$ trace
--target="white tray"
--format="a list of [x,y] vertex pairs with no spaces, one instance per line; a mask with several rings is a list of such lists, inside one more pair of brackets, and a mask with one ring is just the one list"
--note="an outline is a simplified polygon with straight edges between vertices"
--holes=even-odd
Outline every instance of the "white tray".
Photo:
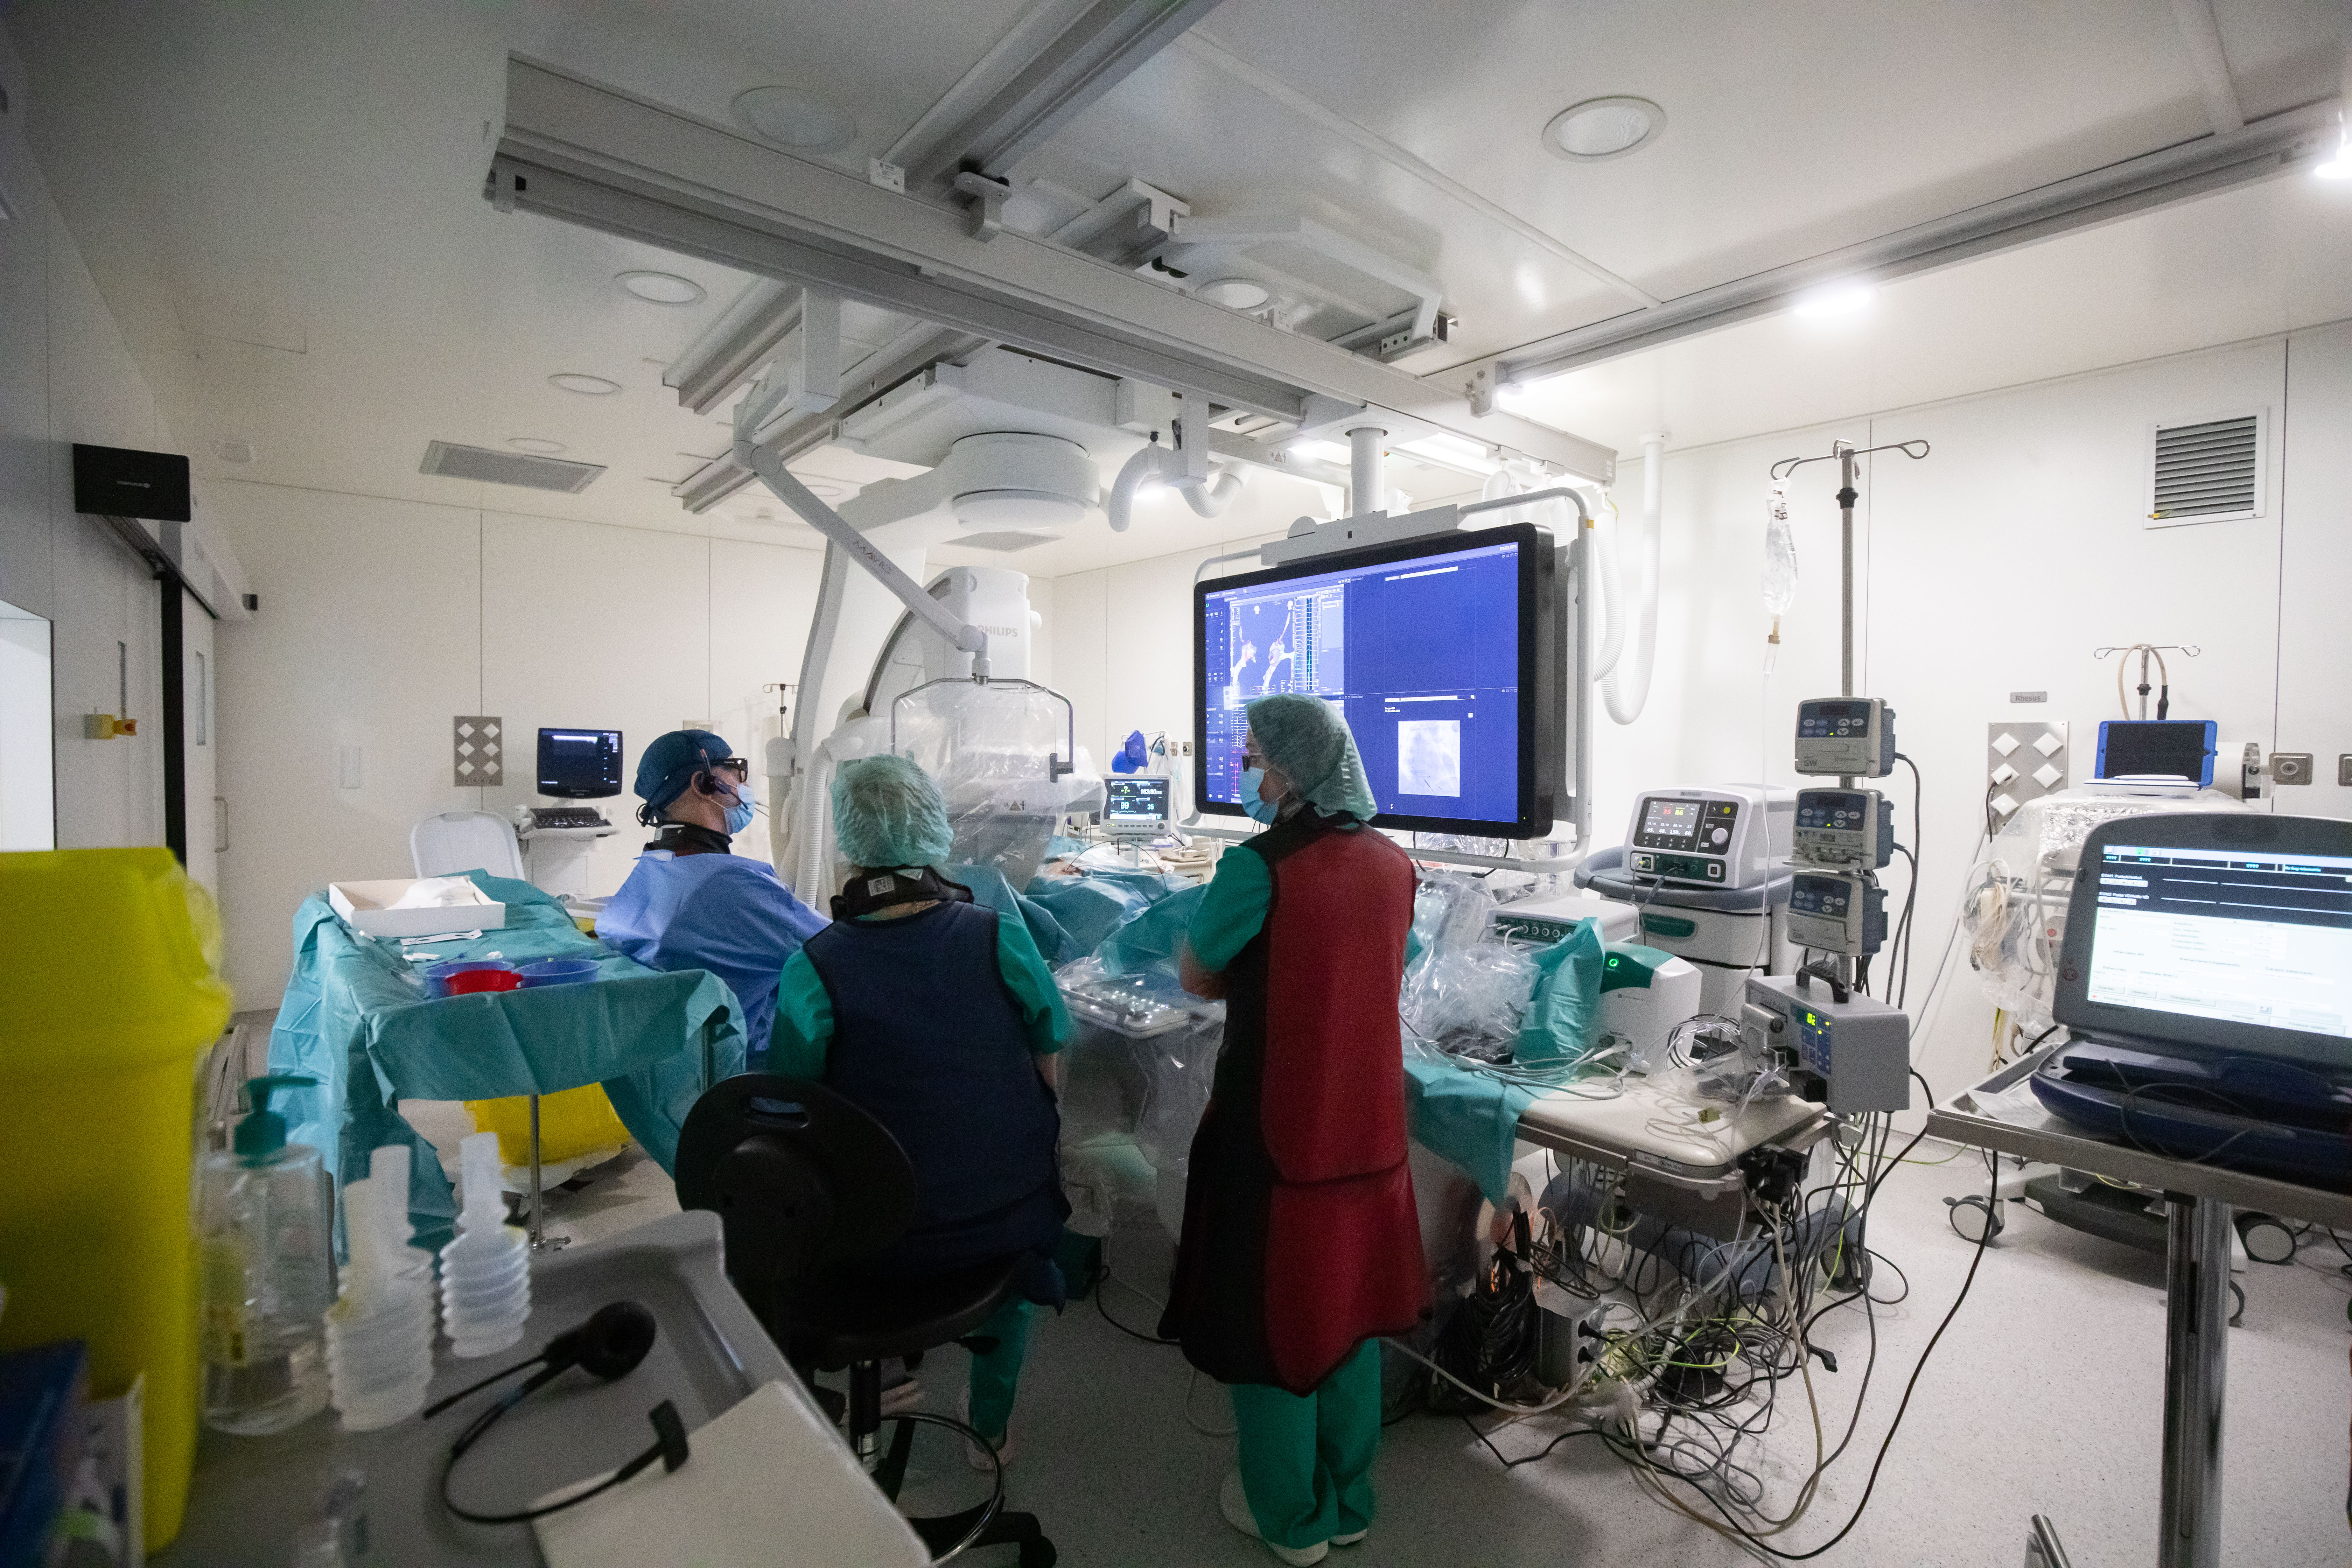
[[346,924],[369,936],[389,938],[432,936],[467,931],[497,929],[504,927],[506,906],[497,902],[455,906],[396,910],[387,907],[397,902],[415,882],[415,878],[330,883],[327,891],[331,909]]

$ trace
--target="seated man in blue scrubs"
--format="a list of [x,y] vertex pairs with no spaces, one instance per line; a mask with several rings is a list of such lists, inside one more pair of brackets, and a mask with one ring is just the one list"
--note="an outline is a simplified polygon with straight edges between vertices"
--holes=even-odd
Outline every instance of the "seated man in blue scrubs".
[[[1055,1064],[1070,1026],[1054,981],[1018,912],[993,913],[938,871],[952,843],[942,798],[934,782],[911,761],[887,754],[842,763],[831,793],[838,844],[854,867],[831,923],[790,959],[782,980],[769,1071],[824,1082],[880,1120],[908,1153],[917,1173],[917,1213],[906,1234],[876,1261],[878,1268],[913,1279],[997,1259],[1021,1258],[1016,1295],[974,1333],[997,1347],[972,1359],[966,1418],[1003,1459],[1011,1457],[1006,1427],[1035,1306],[1062,1304],[1062,1279],[1052,1259],[1068,1211],[1059,1181]],[[990,1468],[986,1454],[970,1452],[974,1468]]]
[[827,924],[783,886],[767,864],[731,854],[731,836],[750,826],[753,807],[748,766],[720,737],[708,731],[677,731],[657,738],[641,757],[635,782],[641,822],[658,830],[626,880],[597,919],[598,938],[652,969],[706,969],[730,986],[740,1006],[748,1061],[754,1070],[769,1047],[779,976],[807,939]]

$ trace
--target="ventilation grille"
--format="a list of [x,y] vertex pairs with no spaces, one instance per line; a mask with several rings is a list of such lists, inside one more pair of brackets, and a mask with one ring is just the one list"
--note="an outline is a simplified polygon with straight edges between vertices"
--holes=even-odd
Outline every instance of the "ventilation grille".
[[1007,531],[1002,531],[962,533],[944,542],[956,546],[999,552],[1012,552],[1055,542],[1057,536]]
[[2252,414],[2230,418],[2156,429],[2154,449],[2151,521],[2160,522],[2257,515],[2259,506],[2261,440],[2260,416]]
[[420,472],[431,475],[567,493],[579,493],[605,470],[604,466],[564,461],[544,457],[490,450],[436,440],[429,444]]

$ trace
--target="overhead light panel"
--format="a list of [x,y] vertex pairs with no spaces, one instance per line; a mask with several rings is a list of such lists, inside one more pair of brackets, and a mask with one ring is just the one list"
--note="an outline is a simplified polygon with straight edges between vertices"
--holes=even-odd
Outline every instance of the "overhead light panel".
[[1254,279],[1237,277],[1215,279],[1201,284],[1194,291],[1199,298],[1225,308],[1244,311],[1255,310],[1266,305],[1272,298],[1271,290]]
[[551,384],[562,390],[583,395],[600,396],[612,395],[621,390],[620,384],[604,377],[576,373],[559,373],[547,378]]
[[1662,108],[1649,100],[1628,96],[1611,96],[1584,100],[1563,110],[1547,124],[1542,134],[1545,147],[1556,155],[1576,163],[1596,163],[1625,156],[1652,142],[1664,129],[1667,119]]
[[1878,291],[1875,285],[1868,282],[1845,282],[1827,286],[1798,297],[1792,307],[1798,315],[1813,318],[1828,318],[1854,314],[1867,308],[1875,299]]
[[652,270],[633,270],[617,274],[615,280],[625,291],[640,300],[667,306],[687,306],[700,302],[707,296],[704,288],[691,279],[670,273]]
[[1486,445],[1448,432],[1436,433],[1400,443],[1397,449],[1442,467],[1482,475],[1492,474],[1501,466]]
[[734,98],[732,107],[737,121],[763,140],[779,146],[803,151],[834,151],[847,146],[856,136],[856,121],[846,110],[818,94],[786,86],[765,86],[747,90]]
[[[2314,173],[2317,177],[2329,180],[2352,179],[2352,126],[2348,126],[2340,133],[2333,156],[2315,166]],[[2347,113],[2352,113],[2352,105],[2347,105]]]
[[1336,464],[1344,467],[1351,462],[1352,454],[1349,447],[1329,440],[1310,439],[1290,443],[1284,450],[1315,461]]

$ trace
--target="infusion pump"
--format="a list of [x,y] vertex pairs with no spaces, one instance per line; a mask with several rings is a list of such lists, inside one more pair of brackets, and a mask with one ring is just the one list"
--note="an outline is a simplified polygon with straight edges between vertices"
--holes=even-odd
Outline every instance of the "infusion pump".
[[1635,878],[1721,889],[1745,888],[1769,883],[1790,851],[1796,792],[1779,786],[1729,784],[1703,788],[1652,790],[1637,796],[1628,834],[1626,868]]

